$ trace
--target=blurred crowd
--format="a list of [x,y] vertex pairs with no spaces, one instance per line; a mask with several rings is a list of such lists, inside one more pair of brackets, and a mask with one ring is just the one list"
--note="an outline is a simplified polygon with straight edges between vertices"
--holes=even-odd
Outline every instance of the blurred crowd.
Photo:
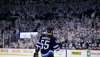
[[23,0],[25,1],[18,0],[12,1],[14,0],[4,1],[6,0],[1,0],[0,7],[1,7],[0,10],[0,48],[35,48],[34,44],[34,38],[28,39],[20,39],[19,35],[21,31],[22,32],[39,32],[40,34],[48,27],[52,26],[54,29],[53,34],[59,41],[62,45],[61,44],[61,48],[63,48],[67,47],[67,49],[100,49],[100,8],[100,4],[99,0],[92,0],[94,1],[88,0],[69,0],[71,1],[65,0],[46,0]]

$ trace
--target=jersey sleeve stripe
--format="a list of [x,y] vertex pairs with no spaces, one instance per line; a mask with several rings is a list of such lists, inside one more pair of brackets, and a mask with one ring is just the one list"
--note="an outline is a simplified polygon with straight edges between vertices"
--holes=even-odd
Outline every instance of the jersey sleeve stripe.
[[60,46],[58,45],[57,45],[52,48],[58,48]]
[[49,52],[45,54],[42,54],[42,56],[46,56],[50,53],[54,53],[54,51],[50,50],[49,51]]

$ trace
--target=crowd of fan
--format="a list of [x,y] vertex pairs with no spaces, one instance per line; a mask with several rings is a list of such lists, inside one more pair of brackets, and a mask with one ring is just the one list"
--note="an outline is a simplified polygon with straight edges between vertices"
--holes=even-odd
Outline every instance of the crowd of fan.
[[[19,37],[19,33],[22,32],[32,32],[36,31],[40,33],[44,31],[46,27],[52,26],[54,28],[53,35],[62,43],[61,48],[63,48],[67,47],[67,49],[100,49],[100,23],[99,14],[98,12],[100,8],[99,7],[99,2],[91,1],[87,2],[81,2],[79,3],[75,2],[70,2],[70,4],[62,3],[49,4],[46,1],[45,3],[41,2],[36,2],[36,3],[29,0],[30,1],[26,1],[21,4],[19,1],[15,1],[18,2],[13,5],[11,4],[9,8],[10,8],[8,12],[7,10],[7,13],[5,13],[0,12],[0,14],[3,13],[2,14],[7,16],[9,15],[12,17],[9,17],[14,19],[14,22],[10,20],[0,20],[0,47],[3,48],[34,48],[34,39],[20,39]],[[5,6],[7,6],[6,4]]]

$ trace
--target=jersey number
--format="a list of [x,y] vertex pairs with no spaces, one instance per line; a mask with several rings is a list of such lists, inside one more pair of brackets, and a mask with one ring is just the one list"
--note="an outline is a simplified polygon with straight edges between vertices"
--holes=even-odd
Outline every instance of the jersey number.
[[41,40],[42,47],[40,48],[43,49],[48,49],[49,47],[49,42],[51,41],[45,40]]

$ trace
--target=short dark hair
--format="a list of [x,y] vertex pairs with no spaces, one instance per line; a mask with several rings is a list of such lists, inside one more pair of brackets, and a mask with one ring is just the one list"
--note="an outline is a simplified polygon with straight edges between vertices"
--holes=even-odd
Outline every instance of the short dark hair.
[[52,27],[48,27],[47,29],[47,33],[48,31],[49,33],[53,31],[53,28]]

